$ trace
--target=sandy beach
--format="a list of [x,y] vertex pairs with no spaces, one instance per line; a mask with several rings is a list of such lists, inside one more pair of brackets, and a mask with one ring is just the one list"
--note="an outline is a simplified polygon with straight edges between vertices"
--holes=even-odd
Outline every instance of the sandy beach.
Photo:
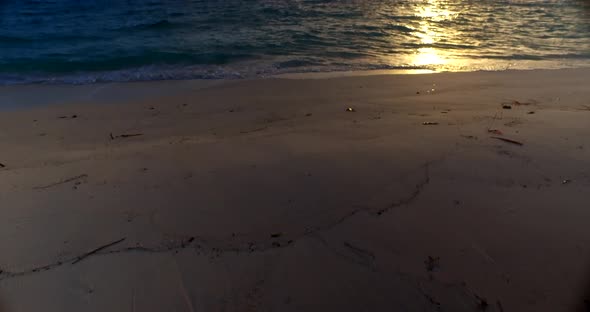
[[0,311],[407,311],[589,311],[590,287],[590,69],[567,69],[410,75],[378,75],[324,78],[309,76],[250,80],[170,81],[79,85],[30,85],[0,86]]

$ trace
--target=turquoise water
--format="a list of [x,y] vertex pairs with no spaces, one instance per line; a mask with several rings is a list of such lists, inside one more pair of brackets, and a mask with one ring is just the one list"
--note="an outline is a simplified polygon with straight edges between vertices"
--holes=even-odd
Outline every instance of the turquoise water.
[[0,84],[43,82],[88,83],[106,81],[207,78],[243,78],[265,76],[281,73],[379,69],[428,69],[446,71],[581,67],[590,66],[590,2],[579,0],[465,1],[458,0],[424,1],[402,0],[348,1],[307,0],[192,0],[111,1],[91,0],[0,0]]

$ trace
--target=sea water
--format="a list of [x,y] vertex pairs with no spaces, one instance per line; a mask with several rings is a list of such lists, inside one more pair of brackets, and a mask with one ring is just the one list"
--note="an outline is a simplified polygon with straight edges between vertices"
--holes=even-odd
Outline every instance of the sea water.
[[590,66],[590,0],[372,0],[360,1],[292,0],[1,0],[0,5],[0,84],[29,83],[82,83],[169,79],[227,79],[261,77],[285,73],[346,71],[381,69],[425,69],[437,71],[460,71],[583,67]]

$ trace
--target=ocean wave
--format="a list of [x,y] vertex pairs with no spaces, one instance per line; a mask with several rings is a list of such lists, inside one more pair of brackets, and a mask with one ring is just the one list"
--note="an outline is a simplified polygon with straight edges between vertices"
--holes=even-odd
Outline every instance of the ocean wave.
[[155,81],[160,80],[227,79],[231,80],[242,79],[264,78],[284,74],[309,73],[342,72],[376,70],[435,70],[435,67],[428,66],[374,64],[353,64],[344,63],[324,64],[318,61],[310,60],[289,60],[285,61],[266,63],[262,67],[259,63],[246,62],[224,66],[210,65],[192,65],[188,66],[152,65],[120,70],[93,72],[82,72],[58,74],[35,73],[23,74],[0,73],[0,85],[29,84],[88,84],[114,82]]
[[411,33],[416,31],[416,30],[408,26],[400,25],[387,25],[385,28],[388,30],[401,31],[399,32],[406,33]]
[[15,46],[19,46],[36,44],[37,46],[40,44],[63,43],[73,42],[92,41],[103,40],[106,38],[92,35],[63,34],[40,33],[41,34],[36,34],[29,37],[23,37],[7,35],[0,35],[0,43],[13,45]]
[[78,72],[89,72],[98,71],[121,70],[132,68],[137,68],[148,65],[160,66],[173,65],[185,65],[202,64],[221,65],[253,57],[248,54],[235,52],[231,53],[221,53],[217,52],[209,53],[195,53],[151,51],[143,51],[145,52],[125,55],[121,52],[119,56],[105,56],[80,60],[57,57],[33,58],[24,58],[12,59],[9,61],[0,61],[0,73],[21,73],[25,74],[29,73],[40,72],[59,74]]
[[14,36],[6,35],[0,35],[0,43],[11,44],[28,43],[33,42],[33,40],[28,38]]
[[[489,59],[504,60],[513,60],[517,61],[520,60],[539,61],[562,60],[568,59],[577,60],[587,60],[590,56],[590,52],[586,53],[575,53],[553,54],[536,55],[526,54],[520,54],[498,55],[486,55],[485,57]],[[476,57],[473,54],[472,57]]]
[[355,64],[341,63],[325,64],[311,60],[293,60],[265,64],[264,67],[257,63],[247,62],[225,66],[209,65],[176,66],[164,65],[151,65],[119,70],[92,72],[81,72],[58,74],[36,73],[22,74],[0,73],[0,85],[37,84],[67,84],[76,85],[102,83],[170,80],[217,79],[230,80],[243,79],[266,78],[286,74],[344,72],[383,70],[421,71],[426,70],[437,72],[454,71],[501,71],[511,69],[521,69],[544,68],[548,69],[590,67],[590,63],[585,65],[577,64],[569,66],[561,63],[540,63],[532,66],[528,64],[520,67],[516,63],[508,62],[502,64],[494,63],[490,64],[486,63],[479,65],[458,65],[453,67],[445,66],[426,65],[422,66],[412,65],[366,64]]
[[326,65],[322,62],[320,62],[311,60],[293,59],[295,60],[291,60],[280,62],[275,64],[276,67],[280,69],[291,68],[295,68],[317,66],[319,66]]
[[153,21],[152,22],[140,23],[131,25],[127,25],[114,29],[116,31],[121,31],[154,30],[172,30],[188,26],[186,24],[179,22],[172,22],[166,19],[161,20]]
[[281,62],[270,63],[265,66],[254,65],[253,63],[246,63],[236,66],[195,65],[187,66],[157,66],[153,65],[119,70],[92,72],[82,72],[58,74],[35,73],[23,74],[0,73],[0,85],[31,84],[71,84],[75,85],[114,82],[154,81],[161,80],[221,79],[245,79],[269,77],[284,74],[353,71],[376,70],[394,70],[398,69],[405,70],[433,69],[427,66],[398,66],[378,64],[368,65],[356,65],[342,64],[322,65],[318,62],[301,60],[294,60]]

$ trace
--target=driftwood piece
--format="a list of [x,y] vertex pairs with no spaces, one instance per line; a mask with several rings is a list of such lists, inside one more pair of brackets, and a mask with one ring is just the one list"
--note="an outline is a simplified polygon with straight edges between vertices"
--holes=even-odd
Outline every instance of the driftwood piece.
[[67,183],[84,178],[87,178],[88,176],[87,174],[84,174],[69,178],[47,185],[43,186],[39,186],[32,188],[36,190],[42,189],[46,189],[49,188],[63,184]]
[[75,260],[71,263],[74,264],[75,264],[92,255],[106,248],[110,247],[119,243],[125,240],[127,238],[122,238],[118,240],[101,246],[79,256],[75,258]]
[[111,140],[113,140],[117,138],[125,138],[138,136],[142,136],[143,134],[144,133],[127,134],[123,134],[115,136],[111,133],[109,135]]
[[125,138],[139,136],[144,135],[140,133],[141,134],[124,134],[117,136],[121,138]]
[[521,146],[524,145],[523,143],[515,140],[499,137],[494,137],[496,136],[492,137],[491,138],[499,140],[513,144]]
[[262,127],[260,128],[253,129],[251,130],[247,130],[241,131],[239,132],[243,134],[255,132],[262,131],[268,128],[269,127]]

